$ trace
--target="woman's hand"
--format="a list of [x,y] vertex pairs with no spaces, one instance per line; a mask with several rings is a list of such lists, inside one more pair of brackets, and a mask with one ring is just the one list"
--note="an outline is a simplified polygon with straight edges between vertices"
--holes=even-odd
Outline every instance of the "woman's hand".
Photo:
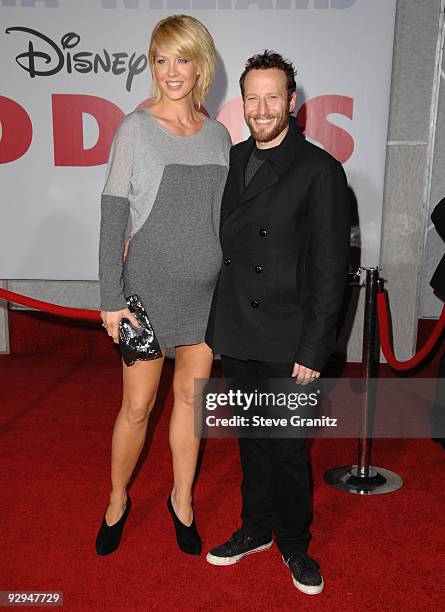
[[101,311],[102,324],[108,334],[112,338],[115,343],[119,343],[119,323],[122,318],[127,318],[134,327],[139,327],[140,325],[138,321],[134,316],[127,308],[123,310],[114,312]]
[[126,260],[128,253],[129,245],[132,238],[132,234],[130,233],[127,239],[124,244],[124,251],[123,255],[124,261]]

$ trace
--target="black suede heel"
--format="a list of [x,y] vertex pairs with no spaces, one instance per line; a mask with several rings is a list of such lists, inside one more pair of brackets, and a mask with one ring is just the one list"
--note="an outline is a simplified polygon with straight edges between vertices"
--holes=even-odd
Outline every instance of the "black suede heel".
[[123,514],[117,523],[109,527],[105,519],[105,513],[96,540],[96,551],[98,555],[105,556],[115,551],[119,546],[124,526],[131,508],[131,501],[129,496],[127,496],[127,502]]
[[167,507],[171,516],[172,517],[175,529],[177,543],[180,549],[184,552],[191,555],[199,555],[202,550],[202,542],[196,527],[195,521],[194,517],[191,525],[187,526],[180,521],[176,515],[171,500],[170,495],[167,501]]

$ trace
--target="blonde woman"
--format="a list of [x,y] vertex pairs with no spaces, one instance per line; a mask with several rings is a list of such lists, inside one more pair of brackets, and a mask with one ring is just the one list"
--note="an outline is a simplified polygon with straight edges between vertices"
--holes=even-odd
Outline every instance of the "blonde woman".
[[[118,548],[131,505],[127,487],[145,442],[148,418],[155,401],[167,347],[175,347],[175,368],[173,381],[174,401],[169,434],[173,465],[173,485],[167,503],[174,525],[179,548],[189,554],[200,554],[202,545],[195,521],[192,504],[192,490],[200,441],[194,437],[194,378],[208,378],[212,363],[212,353],[204,339],[212,295],[221,263],[221,252],[218,238],[220,203],[227,173],[230,138],[222,123],[207,118],[199,109],[213,80],[216,64],[216,54],[213,41],[205,26],[191,16],[175,15],[158,22],[152,34],[149,49],[149,64],[151,69],[155,99],[151,106],[131,113],[124,118],[113,140],[102,199],[102,207],[99,269],[103,326],[117,344],[119,320],[124,316],[137,325],[127,307],[126,297],[137,293],[146,310],[162,349],[162,357],[151,361],[138,361],[128,368],[123,362],[123,393],[122,404],[115,423],[112,441],[111,494],[96,541],[96,552],[105,556]],[[123,256],[128,220],[132,237],[125,262]]]

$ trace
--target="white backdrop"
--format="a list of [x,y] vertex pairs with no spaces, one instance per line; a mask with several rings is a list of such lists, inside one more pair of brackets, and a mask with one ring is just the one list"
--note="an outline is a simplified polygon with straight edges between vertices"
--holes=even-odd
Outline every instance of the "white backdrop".
[[[249,135],[243,123],[238,81],[246,59],[264,48],[274,49],[293,61],[298,71],[297,79],[299,120],[305,116],[306,136],[342,161],[358,205],[362,266],[378,265],[395,9],[396,0],[201,0],[0,0],[0,113],[1,135],[0,145],[1,199],[0,234],[0,279],[96,280],[101,191],[111,137],[122,116],[135,108],[150,96],[150,74],[143,58],[154,23],[172,13],[189,13],[201,20],[213,34],[220,58],[217,78],[205,107],[211,116],[223,121],[236,143]],[[95,71],[87,62],[98,62]]]

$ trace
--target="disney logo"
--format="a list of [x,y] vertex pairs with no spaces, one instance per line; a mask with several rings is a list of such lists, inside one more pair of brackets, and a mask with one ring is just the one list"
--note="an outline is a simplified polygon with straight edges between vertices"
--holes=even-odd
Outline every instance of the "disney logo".
[[63,35],[60,40],[60,45],[44,34],[30,28],[17,26],[7,28],[4,33],[21,32],[28,35],[28,47],[26,51],[16,56],[16,62],[23,69],[29,73],[30,77],[55,75],[65,68],[68,74],[75,72],[86,74],[92,72],[97,74],[99,71],[110,72],[116,76],[127,72],[126,89],[130,93],[134,77],[144,71],[147,65],[147,58],[145,54],[137,55],[135,51],[130,55],[126,52],[109,53],[105,48],[100,54],[87,51],[78,51],[74,53],[70,51],[80,44],[80,35],[74,32],[69,32]]

